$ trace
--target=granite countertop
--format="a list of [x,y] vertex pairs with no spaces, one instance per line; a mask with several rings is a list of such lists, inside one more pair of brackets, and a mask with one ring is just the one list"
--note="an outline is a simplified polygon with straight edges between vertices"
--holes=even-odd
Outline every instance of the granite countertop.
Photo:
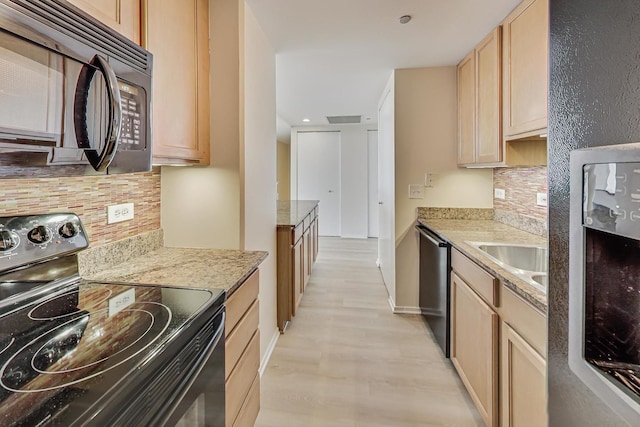
[[285,200],[277,202],[277,227],[294,227],[304,220],[305,217],[318,205],[319,201],[317,200]]
[[541,311],[546,314],[547,310],[547,295],[533,286],[512,273],[506,270],[486,256],[480,251],[466,243],[466,241],[496,242],[518,244],[547,244],[547,239],[509,226],[493,220],[453,219],[437,219],[420,217],[418,221],[432,230],[442,237],[451,242],[452,246],[473,260],[499,279],[510,289]]
[[234,292],[237,288],[259,265],[268,256],[268,252],[208,249],[174,248],[163,247],[126,261],[110,268],[82,276],[84,279],[96,281],[178,286],[182,287],[223,289],[227,291],[227,297]]

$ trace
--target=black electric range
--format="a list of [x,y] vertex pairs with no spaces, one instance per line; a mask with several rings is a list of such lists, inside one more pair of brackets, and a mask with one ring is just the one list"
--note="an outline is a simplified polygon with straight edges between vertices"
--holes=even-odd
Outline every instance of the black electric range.
[[87,282],[78,277],[76,252],[88,246],[86,234],[79,219],[73,213],[23,217],[0,218],[0,425],[32,426],[47,425],[154,425],[173,424],[193,403],[186,398],[206,394],[208,402],[217,401],[201,415],[207,425],[222,425],[224,421],[224,291],[158,286]]

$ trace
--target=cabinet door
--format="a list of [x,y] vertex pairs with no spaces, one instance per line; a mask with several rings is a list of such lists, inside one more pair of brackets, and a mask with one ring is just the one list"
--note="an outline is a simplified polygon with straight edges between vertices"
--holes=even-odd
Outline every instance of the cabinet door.
[[303,286],[303,292],[310,278],[313,261],[313,254],[311,232],[311,226],[305,231],[304,238],[304,266],[305,270]]
[[140,45],[141,39],[141,0],[67,0],[71,3],[120,33],[136,43]]
[[208,0],[145,0],[147,11],[146,47],[154,56],[153,93],[153,152],[155,164],[209,164],[209,59]]
[[498,315],[461,279],[453,272],[451,282],[451,360],[487,426],[493,427],[497,426],[498,416],[497,406],[498,396]]
[[[314,222],[313,221],[314,227],[314,231],[313,229],[314,237],[313,258],[313,262],[317,261],[319,242],[319,217],[316,215]],[[318,209],[317,207],[316,210]]]
[[292,275],[293,279],[291,284],[292,286],[293,303],[292,310],[292,315],[295,316],[297,312],[297,308],[300,302],[302,295],[302,290],[304,278],[304,258],[303,237],[292,247],[292,258],[293,262],[292,267]]
[[549,7],[548,0],[526,0],[505,19],[503,26],[504,72],[504,130],[506,139],[511,139],[523,136],[529,136],[539,133],[546,133],[547,121],[548,61]]
[[502,426],[507,427],[532,426],[541,427],[547,426],[546,365],[544,358],[537,353],[524,339],[507,324],[503,322],[502,327],[502,413]]
[[501,56],[501,27],[497,27],[476,47],[475,52],[477,77],[476,94],[476,163],[497,163],[502,161],[502,156],[501,87],[502,83],[501,76],[502,69]]
[[473,51],[457,65],[458,113],[458,164],[472,164],[475,160],[475,55]]

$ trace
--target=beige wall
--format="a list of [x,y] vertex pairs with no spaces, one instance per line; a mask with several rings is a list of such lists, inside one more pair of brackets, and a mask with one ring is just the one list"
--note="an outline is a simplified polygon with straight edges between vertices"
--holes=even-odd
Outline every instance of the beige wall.
[[278,200],[290,200],[290,182],[291,160],[291,145],[283,142],[277,142],[277,160]]
[[[396,250],[396,306],[401,309],[414,310],[418,307],[418,268],[419,243],[417,233],[414,228],[417,206],[440,207],[493,207],[493,174],[491,169],[463,169],[457,167],[456,67],[447,67],[404,69],[395,70],[395,228]],[[408,184],[423,184],[426,172],[437,173],[433,188],[425,188],[425,199],[408,199]]]
[[239,155],[240,133],[240,34],[244,20],[239,19],[244,3],[237,0],[211,0],[210,5],[210,49],[217,54],[211,56],[211,165],[207,167],[162,167],[162,224],[165,234],[166,246],[240,249],[240,166]]
[[239,249],[268,251],[271,255],[260,265],[260,310],[261,354],[263,358],[279,336],[276,325],[276,269],[275,265],[276,237],[276,173],[275,54],[254,16],[243,0],[211,0],[211,165],[207,167],[164,167],[162,171],[162,224],[165,231],[165,244],[169,246]]

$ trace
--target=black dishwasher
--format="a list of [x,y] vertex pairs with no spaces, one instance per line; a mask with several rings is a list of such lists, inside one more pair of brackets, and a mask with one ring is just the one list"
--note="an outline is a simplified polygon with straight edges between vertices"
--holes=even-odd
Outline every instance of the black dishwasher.
[[420,224],[415,226],[420,234],[419,294],[419,299],[421,314],[432,332],[445,357],[450,358],[450,268],[451,248],[450,243],[438,236],[428,228]]

